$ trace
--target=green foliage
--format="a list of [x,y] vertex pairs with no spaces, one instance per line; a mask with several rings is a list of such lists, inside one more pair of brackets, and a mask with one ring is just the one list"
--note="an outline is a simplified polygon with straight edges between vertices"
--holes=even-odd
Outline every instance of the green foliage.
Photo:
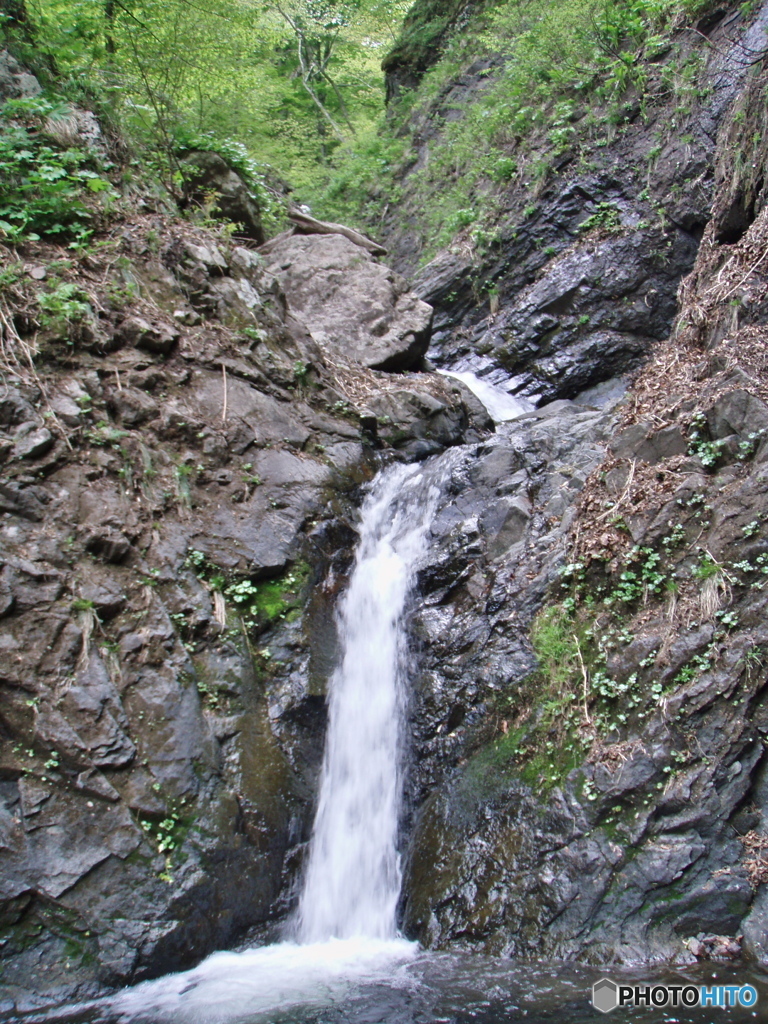
[[57,144],[57,124],[67,117],[71,110],[62,103],[37,97],[7,101],[0,109],[0,236],[14,242],[24,238],[36,239],[47,237],[72,238],[81,243],[92,235],[94,224],[94,206],[85,202],[86,197],[103,193],[110,198],[116,196],[109,181],[95,170],[95,158],[82,150]]
[[293,368],[294,380],[297,386],[301,387],[305,387],[309,380],[309,366],[305,363],[301,361],[296,361]]
[[660,596],[670,581],[667,575],[660,571],[661,554],[650,547],[634,546],[623,560],[623,567],[613,588],[604,599],[604,604],[609,607],[615,603],[630,604],[641,598],[646,599],[651,595]]
[[689,431],[689,454],[697,456],[706,469],[714,469],[721,455],[725,444],[725,440],[709,440],[706,419],[703,413],[699,412],[692,419]]
[[671,528],[670,533],[665,536],[661,542],[664,551],[668,554],[685,540],[686,534],[685,527],[680,523],[669,521],[668,524]]
[[745,523],[747,524],[741,527],[741,533],[743,537],[757,537],[761,528],[760,519],[753,519],[752,522]]
[[119,441],[124,437],[128,436],[128,432],[114,426],[103,420],[96,423],[93,429],[86,431],[85,435],[85,439],[88,443],[98,447],[103,447],[110,446],[119,452],[120,446]]
[[[593,146],[597,138],[605,136],[605,124],[589,118],[590,108],[604,111],[609,104],[614,127],[621,127],[630,113],[625,101],[630,89],[643,105],[652,77],[662,78],[667,68],[657,60],[668,50],[674,31],[703,8],[709,0],[563,0],[555,5],[547,0],[504,0],[475,6],[473,20],[447,38],[445,21],[455,14],[454,5],[418,0],[409,14],[400,40],[384,65],[418,74],[430,65],[416,92],[401,97],[384,131],[407,147],[408,132],[428,115],[435,124],[435,110],[443,105],[449,84],[479,58],[488,60],[487,85],[483,92],[473,91],[466,105],[451,99],[451,117],[439,134],[421,146],[419,167],[409,175],[406,188],[428,242],[426,259],[464,227],[462,212],[471,210],[478,238],[496,221],[499,208],[498,187],[513,179],[536,196],[562,154],[582,144]],[[608,203],[585,227],[618,228],[618,212]],[[390,200],[387,178],[375,182],[383,204]],[[371,218],[370,201],[363,198],[358,209]],[[391,165],[383,170],[388,177],[397,169]]]
[[196,570],[202,571],[207,562],[205,554],[201,551],[193,549],[188,552],[185,562],[186,565]]
[[93,316],[93,311],[88,300],[88,296],[76,284],[69,282],[59,282],[51,290],[38,293],[37,300],[42,313],[40,319],[41,326],[58,334],[67,335],[71,326]]
[[[267,167],[253,159],[244,144],[233,139],[217,137],[212,131],[197,131],[184,124],[176,125],[173,132],[173,144],[174,152],[179,155],[194,151],[216,152],[240,175],[257,201],[266,233],[270,233],[280,226],[281,207],[276,198],[274,190],[267,185]],[[180,169],[182,178],[189,175],[189,168],[184,164]]]
[[703,672],[707,671],[711,666],[710,657],[706,654],[696,654],[682,667],[675,677],[674,681],[675,685],[682,685],[696,678]]
[[250,629],[256,628],[259,632],[278,621],[287,617],[291,610],[298,606],[299,598],[309,573],[308,566],[299,566],[277,580],[254,583],[249,580],[241,580],[231,583],[224,591],[225,596],[237,606],[245,624]]
[[704,583],[708,581],[721,581],[724,577],[724,566],[713,558],[708,552],[704,552],[699,561],[691,570],[691,576],[700,583]]
[[380,116],[377,120],[358,133],[353,145],[341,147],[335,155],[332,169],[328,172],[327,183],[321,185],[314,193],[324,216],[340,219],[348,218],[351,209],[359,212],[364,220],[374,220],[383,201],[398,202],[401,192],[391,179],[408,161],[408,146],[405,138],[390,135],[390,126],[384,116]]
[[517,163],[510,157],[501,156],[496,159],[490,171],[490,175],[495,182],[500,183],[506,182],[512,179],[517,171]]
[[13,287],[23,275],[23,264],[19,261],[6,266],[0,272],[0,293],[4,289]]
[[[140,815],[139,823],[146,836],[156,847],[159,853],[170,855],[179,850],[192,823],[192,816],[183,808],[183,800],[178,803],[173,801],[165,816],[161,818]],[[161,788],[159,784],[155,783],[152,788],[159,792]],[[167,860],[166,869],[170,866]]]
[[448,227],[452,234],[459,230],[472,224],[477,218],[476,212],[472,209],[459,209],[449,218]]
[[196,679],[196,688],[201,697],[208,707],[215,710],[218,706],[220,701],[220,695],[218,689],[212,686],[204,679],[199,676]]
[[595,212],[584,221],[582,223],[579,228],[580,232],[584,233],[596,228],[600,228],[606,231],[613,232],[620,228],[620,212],[616,206],[610,202],[602,202],[597,205]]
[[[416,102],[430,104],[470,57],[488,56],[488,87],[428,145],[428,157],[410,178],[435,248],[471,225],[475,244],[491,244],[498,188],[515,178],[523,187],[540,188],[560,156],[579,144],[584,101],[614,102],[618,124],[624,119],[620,100],[630,86],[643,95],[647,65],[663,48],[674,26],[706,5],[703,0],[525,0],[474,3],[472,29],[451,33],[465,0],[286,0],[237,5],[230,0],[137,0],[129,5],[77,0],[38,0],[32,13],[42,65],[58,68],[66,95],[121,123],[143,152],[154,151],[152,174],[176,192],[184,185],[178,156],[196,148],[216,150],[244,177],[260,204],[268,233],[280,228],[281,201],[267,167],[288,176],[296,197],[315,204],[320,215],[373,222],[386,203],[398,203],[402,194],[394,179],[415,161],[402,125]],[[7,239],[56,236],[83,242],[94,228],[95,199],[112,197],[111,187],[88,153],[58,145],[44,133],[47,120],[67,117],[67,108],[44,100],[22,101],[0,136],[0,230]],[[422,71],[441,57],[417,92],[400,95],[394,117],[384,118],[381,57],[394,40],[384,66]],[[695,88],[695,67],[685,88]],[[525,145],[538,132],[538,148]]]
[[763,430],[755,432],[751,432],[743,440],[739,442],[737,456],[740,461],[746,461],[752,457],[757,449],[758,445],[762,441],[764,434]]
[[[199,550],[189,550],[184,564],[208,584],[211,590],[220,592],[234,607],[246,631],[257,635],[273,625],[297,612],[310,571],[306,563],[299,563],[282,576],[269,581],[255,581],[248,577],[238,576],[228,576]],[[256,487],[258,478],[250,478]]]
[[[404,0],[286,0],[239,5],[229,0],[138,0],[130,5],[94,3],[90,0],[40,0],[34,13],[38,39],[66,79],[72,95],[82,91],[79,82],[92,83],[103,107],[112,113],[143,148],[155,149],[157,169],[169,187],[179,184],[175,153],[186,148],[215,148],[247,176],[269,218],[272,193],[261,185],[267,163],[290,177],[292,186],[302,193],[324,174],[334,150],[369,128],[383,109],[382,54],[408,5]],[[251,165],[254,154],[259,162],[255,172]]]
[[568,610],[561,605],[554,605],[545,609],[537,618],[531,630],[531,641],[541,669],[550,682],[553,691],[560,693],[571,684],[578,672],[578,641],[576,637],[574,620]]

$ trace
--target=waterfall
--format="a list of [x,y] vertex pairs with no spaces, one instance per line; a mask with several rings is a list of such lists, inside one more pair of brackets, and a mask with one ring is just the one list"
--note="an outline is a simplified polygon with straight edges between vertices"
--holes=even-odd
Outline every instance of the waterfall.
[[302,1007],[344,1006],[352,994],[396,983],[411,991],[406,965],[416,962],[418,946],[397,936],[396,909],[401,881],[397,838],[402,779],[403,723],[409,662],[403,620],[415,572],[426,550],[429,528],[445,483],[462,453],[455,448],[420,465],[395,465],[382,471],[371,485],[361,510],[358,547],[348,589],[340,601],[337,616],[341,655],[329,685],[329,716],[318,803],[303,889],[294,926],[294,940],[237,953],[216,953],[188,973],[168,976],[121,992],[109,1002],[122,1024],[271,1024],[275,1019],[298,1022],[321,1019]]
[[[402,619],[415,568],[426,545],[426,535],[441,491],[433,463],[426,466],[397,465],[384,470],[374,482],[361,509],[360,539],[349,587],[341,602],[337,617],[342,656],[330,683],[329,718],[317,809],[304,886],[298,909],[297,934],[301,943],[321,942],[330,938],[392,938],[396,935],[395,914],[401,879],[397,837],[401,784],[402,725],[407,657]],[[444,477],[451,462],[443,456],[438,473]]]
[[465,370],[437,370],[441,375],[451,377],[460,381],[466,385],[484,405],[488,413],[496,424],[506,422],[517,418],[534,409],[534,404],[527,399],[515,397],[501,387],[495,385],[479,377],[475,373]]

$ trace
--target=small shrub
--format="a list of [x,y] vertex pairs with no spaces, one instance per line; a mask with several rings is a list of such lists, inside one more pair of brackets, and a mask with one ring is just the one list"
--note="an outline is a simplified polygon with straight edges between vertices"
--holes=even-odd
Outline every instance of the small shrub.
[[42,313],[40,320],[41,327],[62,335],[69,335],[71,327],[93,317],[93,311],[88,300],[88,296],[76,284],[69,282],[61,282],[49,291],[39,293],[37,300]]
[[104,193],[112,197],[117,196],[108,180],[94,170],[95,157],[79,148],[59,148],[43,131],[44,123],[69,113],[65,105],[37,97],[7,101],[0,110],[0,236],[14,242],[24,238],[35,240],[41,237],[70,237],[80,244],[89,238],[93,230],[93,212],[83,201],[87,194]]
[[502,183],[510,181],[517,171],[517,164],[511,157],[499,157],[496,161],[492,168],[490,173],[493,180],[498,183]]
[[583,233],[598,228],[611,232],[619,230],[621,226],[620,221],[620,212],[614,204],[609,202],[602,202],[597,205],[596,211],[579,226],[579,231]]

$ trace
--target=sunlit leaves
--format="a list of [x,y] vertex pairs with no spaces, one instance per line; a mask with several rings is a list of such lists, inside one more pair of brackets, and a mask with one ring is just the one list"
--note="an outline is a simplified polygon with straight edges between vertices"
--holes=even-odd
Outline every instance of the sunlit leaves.
[[340,140],[368,127],[383,109],[383,77],[379,63],[410,0],[187,0],[140,0],[111,6],[111,18],[105,18],[105,4],[96,0],[38,0],[41,34],[61,69],[75,79],[96,79],[110,96],[128,130],[167,150],[180,131],[206,133],[243,142],[257,160],[271,165],[299,187],[320,175]]
[[83,240],[91,232],[92,212],[83,201],[83,187],[91,192],[113,194],[110,182],[88,167],[94,160],[92,155],[80,149],[58,147],[47,139],[43,130],[48,118],[63,111],[61,106],[40,98],[8,101],[0,110],[0,237],[14,241],[22,238],[37,239],[42,236],[68,236]]

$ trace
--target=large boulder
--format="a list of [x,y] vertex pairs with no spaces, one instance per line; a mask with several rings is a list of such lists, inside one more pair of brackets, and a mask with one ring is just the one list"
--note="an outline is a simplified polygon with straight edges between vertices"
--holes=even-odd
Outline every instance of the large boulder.
[[418,366],[426,352],[431,334],[432,308],[409,291],[405,279],[391,269],[376,262],[370,254],[342,235],[294,236],[283,239],[271,252],[269,271],[277,277],[287,297],[291,312],[304,322],[316,341],[334,356],[378,370],[404,371]]
[[6,50],[1,50],[0,55],[0,102],[10,99],[37,96],[41,91],[41,86],[37,79],[18,63],[12,55]]
[[241,227],[240,234],[261,244],[265,239],[258,200],[241,176],[234,171],[222,156],[212,151],[196,150],[188,153],[180,160],[187,193],[193,199],[205,193],[217,192],[217,204],[223,216]]

